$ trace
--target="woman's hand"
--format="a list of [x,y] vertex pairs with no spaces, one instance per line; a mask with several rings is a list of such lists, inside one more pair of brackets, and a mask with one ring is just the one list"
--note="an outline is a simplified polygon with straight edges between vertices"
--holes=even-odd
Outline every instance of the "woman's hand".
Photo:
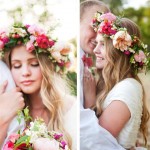
[[21,91],[20,88],[15,88],[11,91],[7,92],[5,91],[8,83],[6,80],[1,86],[0,84],[0,119],[1,117],[0,121],[0,125],[4,123],[5,124],[6,122],[10,122],[17,113],[19,109],[20,111],[24,106],[25,105],[23,95],[20,91]]
[[90,73],[87,67],[84,67],[84,72],[83,79],[84,77],[83,82],[83,86],[84,102],[84,106],[85,108],[89,108],[93,106],[94,104],[95,106],[96,100],[96,82],[94,77],[91,72]]
[[55,140],[53,140],[55,139],[51,140],[47,138],[38,138],[33,144],[33,146],[34,150],[59,150],[59,143]]

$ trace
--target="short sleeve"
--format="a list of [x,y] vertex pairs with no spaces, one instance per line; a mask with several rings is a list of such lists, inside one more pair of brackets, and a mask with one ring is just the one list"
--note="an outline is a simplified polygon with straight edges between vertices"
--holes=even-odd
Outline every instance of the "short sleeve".
[[143,95],[142,88],[141,84],[136,80],[131,78],[128,78],[118,83],[110,92],[106,98],[103,106],[104,109],[112,102],[115,100],[117,100],[121,101],[125,103],[129,109],[131,114],[131,117],[136,115],[138,113],[137,111],[141,112],[142,108],[142,99]]
[[12,77],[11,73],[9,69],[4,62],[0,60],[0,86],[6,79],[8,81],[8,85],[6,90],[9,90],[15,87],[15,84]]

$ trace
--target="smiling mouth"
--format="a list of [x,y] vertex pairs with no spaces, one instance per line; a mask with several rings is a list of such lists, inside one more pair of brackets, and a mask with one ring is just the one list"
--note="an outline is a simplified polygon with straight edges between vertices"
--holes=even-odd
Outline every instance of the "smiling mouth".
[[101,57],[97,57],[97,60],[103,60],[105,59]]

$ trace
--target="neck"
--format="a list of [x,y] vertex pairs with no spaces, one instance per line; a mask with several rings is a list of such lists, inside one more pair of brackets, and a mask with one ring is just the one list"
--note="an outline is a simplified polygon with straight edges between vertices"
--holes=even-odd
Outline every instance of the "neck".
[[29,99],[29,104],[31,108],[32,109],[36,110],[45,108],[44,103],[43,105],[42,99],[39,92],[38,94],[36,93],[29,96],[30,101]]

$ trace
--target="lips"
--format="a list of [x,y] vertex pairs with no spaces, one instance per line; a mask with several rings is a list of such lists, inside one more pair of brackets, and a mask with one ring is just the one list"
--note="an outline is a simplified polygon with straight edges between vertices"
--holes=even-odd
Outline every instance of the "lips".
[[97,55],[96,58],[98,60],[104,60],[104,58],[100,56]]
[[25,80],[20,83],[24,85],[29,85],[33,83],[35,81],[31,80]]

